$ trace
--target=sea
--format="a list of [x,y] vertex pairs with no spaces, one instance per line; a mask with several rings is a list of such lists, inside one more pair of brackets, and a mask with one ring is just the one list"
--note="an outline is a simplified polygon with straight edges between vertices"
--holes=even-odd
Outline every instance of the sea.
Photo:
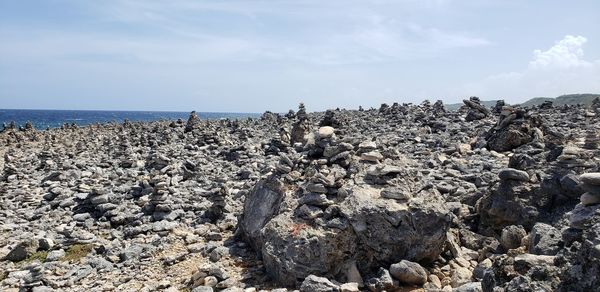
[[[17,127],[24,126],[29,120],[36,129],[43,130],[49,128],[55,128],[60,127],[65,124],[75,124],[79,126],[84,126],[99,123],[103,124],[111,122],[122,123],[126,118],[130,121],[145,121],[174,120],[181,119],[186,121],[189,116],[190,112],[147,111],[116,111],[94,110],[41,110],[19,109],[0,109],[0,130],[4,129],[1,125],[10,123],[14,121]],[[237,113],[215,112],[196,112],[201,119],[236,119],[255,118],[260,117],[260,113]]]

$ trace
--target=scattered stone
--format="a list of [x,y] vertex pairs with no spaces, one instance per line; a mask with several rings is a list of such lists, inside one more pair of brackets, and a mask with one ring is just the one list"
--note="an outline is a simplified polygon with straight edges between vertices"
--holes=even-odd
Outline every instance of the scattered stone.
[[331,292],[338,291],[339,287],[328,280],[328,279],[311,275],[305,278],[300,287],[300,291],[305,292]]
[[518,248],[521,244],[522,240],[527,234],[524,228],[520,226],[511,225],[506,227],[502,230],[500,242],[501,244],[506,250]]
[[417,263],[403,260],[398,263],[391,265],[389,270],[390,274],[401,282],[411,285],[422,285],[427,282],[427,272],[422,266]]

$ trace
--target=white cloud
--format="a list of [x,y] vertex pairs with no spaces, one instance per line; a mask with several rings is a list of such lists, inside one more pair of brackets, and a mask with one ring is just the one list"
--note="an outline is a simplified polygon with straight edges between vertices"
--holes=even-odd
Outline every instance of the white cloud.
[[559,95],[573,93],[595,93],[600,92],[600,60],[591,61],[585,60],[583,46],[588,41],[585,37],[568,35],[547,50],[534,50],[532,59],[524,70],[516,72],[501,73],[490,76],[480,81],[467,84],[457,91],[460,96],[477,95],[487,99],[504,99],[511,103],[522,102],[531,97],[555,97]]
[[535,69],[544,69],[548,68],[553,69],[557,68],[559,69],[563,68],[580,67],[591,66],[592,64],[582,59],[583,55],[583,46],[588,40],[582,36],[576,36],[568,35],[563,39],[561,40],[549,49],[545,51],[539,50],[534,50],[534,58],[529,64],[530,68]]
[[87,56],[111,56],[106,61],[127,59],[147,63],[190,63],[254,61],[278,61],[301,62],[313,65],[339,65],[411,60],[438,57],[450,50],[490,45],[486,39],[449,28],[441,29],[433,25],[422,25],[410,19],[431,9],[445,6],[449,0],[405,0],[401,1],[379,0],[334,0],[330,1],[306,0],[257,1],[253,0],[203,1],[177,0],[165,2],[154,2],[134,0],[115,0],[91,4],[92,18],[120,28],[113,31],[104,31],[90,26],[91,30],[80,31],[75,28],[48,28],[44,30],[21,30],[19,35],[11,35],[11,28],[0,29],[0,42],[8,45],[0,49],[19,59],[34,59],[69,58],[73,56],[80,60]]

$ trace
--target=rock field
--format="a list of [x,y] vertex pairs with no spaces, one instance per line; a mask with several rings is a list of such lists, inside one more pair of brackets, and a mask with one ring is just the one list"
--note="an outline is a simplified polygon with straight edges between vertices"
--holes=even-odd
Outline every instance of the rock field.
[[441,101],[433,103],[381,105],[380,109],[339,110],[310,113],[302,106],[286,114],[264,113],[260,119],[207,121],[192,112],[188,121],[127,122],[79,127],[72,125],[44,131],[11,125],[0,133],[0,291],[273,291],[340,292],[363,291],[600,291],[600,99],[589,106],[553,106],[550,102],[531,108],[512,107],[500,101],[494,108],[485,108],[478,98],[472,96],[459,111],[447,111]]

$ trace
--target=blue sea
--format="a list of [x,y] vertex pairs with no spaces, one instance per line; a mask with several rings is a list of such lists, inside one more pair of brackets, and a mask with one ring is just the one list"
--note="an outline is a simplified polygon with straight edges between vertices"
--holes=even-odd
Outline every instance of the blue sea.
[[[130,121],[145,121],[172,120],[183,119],[185,122],[189,116],[189,112],[142,111],[106,111],[84,110],[37,110],[15,109],[0,109],[0,130],[2,130],[2,123],[9,124],[12,120],[19,126],[24,126],[26,122],[30,121],[36,129],[56,128],[61,126],[66,123],[82,126],[99,123],[106,123],[113,122],[122,123],[126,118]],[[255,118],[261,115],[257,113],[231,113],[209,112],[196,112],[201,119],[241,119],[250,117]]]

